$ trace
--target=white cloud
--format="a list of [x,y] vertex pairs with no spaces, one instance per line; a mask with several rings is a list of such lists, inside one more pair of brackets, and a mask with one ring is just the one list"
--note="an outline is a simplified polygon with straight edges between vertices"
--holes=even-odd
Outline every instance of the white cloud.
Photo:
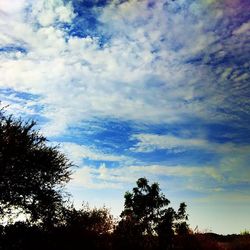
[[190,148],[194,147],[197,148],[203,148],[208,146],[208,141],[204,140],[205,139],[184,138],[168,135],[146,134],[135,134],[130,138],[138,140],[138,143],[131,149],[138,152],[149,152],[153,151],[157,149],[161,149],[172,150]]
[[68,23],[71,22],[75,15],[73,11],[73,8],[70,2],[64,5],[64,1],[60,0],[39,0],[34,4],[32,4],[32,8],[31,15],[34,21],[38,21],[39,24],[46,27],[49,26],[54,25],[54,23],[58,21],[60,22],[64,22]]
[[[76,171],[74,175],[70,184],[74,186],[90,188],[102,188],[103,185],[108,188],[123,188],[128,184],[134,183],[137,179],[141,177],[145,177],[151,179],[158,180],[165,177],[172,177],[185,178],[186,182],[184,186],[178,183],[185,189],[188,185],[190,189],[189,181],[193,180],[192,181],[200,179],[207,180],[208,177],[217,181],[222,181],[223,177],[217,169],[213,167],[178,166],[158,165],[137,166],[133,165],[125,166],[126,167],[112,168],[106,167],[106,164],[102,164],[97,168],[89,166],[85,166]],[[198,181],[196,184],[196,187],[202,184]],[[95,187],[95,183],[97,184]]]
[[227,155],[234,154],[246,154],[250,151],[250,147],[247,145],[239,145],[235,143],[228,142],[220,143],[212,142],[207,139],[203,138],[195,138],[197,137],[190,138],[186,138],[170,135],[146,134],[135,134],[131,136],[131,139],[135,139],[139,141],[131,149],[132,151],[141,152],[151,152],[158,149],[162,149],[169,150],[177,152],[190,149],[202,149]]
[[129,160],[127,157],[123,156],[115,155],[111,154],[107,154],[91,148],[84,145],[80,145],[75,143],[67,142],[62,142],[64,143],[60,143],[60,147],[63,152],[76,164],[81,165],[83,159],[97,160],[100,161],[122,161]]
[[10,1],[6,0],[1,0],[0,3],[0,12],[5,12],[11,14],[20,12],[24,7],[26,3],[26,0],[14,0]]
[[139,166],[131,166],[130,168],[134,171],[139,171],[147,173],[150,173],[150,175],[168,176],[187,177],[194,177],[198,176],[202,178],[206,177],[210,177],[215,179],[219,181],[220,179],[221,181],[222,177],[216,169],[217,168],[209,167],[197,167],[187,166],[189,167],[181,166],[170,166],[154,165],[152,166],[147,166],[143,167]]
[[244,23],[239,27],[235,30],[234,29],[233,34],[238,35],[244,34],[250,31],[250,22],[245,22],[247,23]]
[[77,187],[84,187],[90,189],[108,189],[106,188],[112,189],[116,189],[120,187],[120,185],[119,184],[110,182],[110,180],[97,181],[99,180],[95,178],[95,174],[98,172],[101,176],[102,172],[103,165],[102,164],[98,171],[95,170],[95,169],[88,167],[84,167],[75,172],[72,177],[72,181],[69,184],[69,188],[70,186]]

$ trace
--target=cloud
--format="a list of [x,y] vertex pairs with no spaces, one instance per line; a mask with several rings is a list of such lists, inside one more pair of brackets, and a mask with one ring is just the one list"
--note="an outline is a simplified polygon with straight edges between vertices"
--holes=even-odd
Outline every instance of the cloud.
[[232,185],[232,186],[241,183],[247,186],[250,184],[250,176],[249,159],[250,161],[249,154],[249,147],[247,151],[238,152],[237,154],[233,154],[229,155],[221,160],[220,167],[222,172],[223,172],[226,179],[228,183]]
[[139,141],[138,142],[131,150],[133,150],[137,152],[151,152],[158,149],[175,150],[182,150],[188,148],[203,148],[208,146],[208,141],[207,141],[203,139],[186,138],[182,138],[170,135],[145,134],[136,134],[131,137],[131,139],[135,139]]
[[245,22],[247,23],[244,23],[239,27],[235,30],[234,29],[233,34],[238,35],[244,34],[250,31],[250,22]]
[[40,25],[44,27],[53,26],[58,23],[70,23],[75,16],[71,2],[69,2],[65,4],[64,1],[60,0],[39,0],[34,4],[30,3],[31,7],[30,11],[31,10],[28,14],[29,18],[34,22],[36,22]]
[[[84,167],[74,173],[72,179],[72,180],[69,184],[69,186],[78,187],[84,188],[83,187],[90,189],[116,189],[120,188],[119,184],[108,181],[102,180],[104,181],[98,181],[95,177],[96,172],[95,169],[88,167]],[[102,165],[99,170],[98,172],[101,176],[103,171],[103,169],[102,171],[104,165]]]
[[[218,90],[212,83],[217,77],[205,64],[195,65],[186,62],[204,53],[209,53],[212,45],[214,49],[221,50],[216,33],[207,31],[210,17],[207,13],[203,19],[198,18],[202,11],[202,6],[195,7],[176,3],[166,4],[166,1],[158,1],[149,8],[145,1],[131,1],[118,4],[114,2],[100,9],[95,18],[102,24],[97,29],[96,36],[79,37],[70,35],[63,25],[64,22],[73,27],[76,14],[71,3],[66,4],[62,1],[42,0],[30,5],[28,13],[21,15],[18,19],[12,18],[7,22],[6,17],[1,17],[1,33],[0,40],[2,46],[13,44],[25,49],[27,53],[13,52],[1,55],[1,86],[11,88],[17,91],[24,91],[41,96],[36,105],[46,106],[42,114],[48,122],[43,129],[44,133],[49,136],[62,134],[73,124],[96,117],[106,118],[110,117],[123,120],[129,120],[146,123],[169,123],[183,120],[193,116],[206,120],[213,120],[217,121],[234,117],[238,110],[238,105],[234,105],[233,114],[229,115],[219,111],[218,107],[232,108]],[[245,102],[237,97],[234,102]],[[107,41],[102,44],[106,35]],[[207,92],[202,91],[205,85]]]
[[85,159],[88,159],[96,161],[111,161],[120,162],[128,160],[130,158],[123,156],[111,154],[107,154],[91,148],[84,145],[80,145],[75,143],[67,142],[63,142],[59,144],[61,149],[74,163],[78,165],[82,165],[82,161]]
[[247,154],[250,149],[249,145],[243,145],[235,143],[229,142],[211,142],[208,137],[207,139],[200,137],[195,137],[187,138],[178,136],[170,135],[146,134],[135,134],[131,136],[131,140],[137,140],[137,142],[131,149],[132,151],[139,152],[152,152],[159,149],[168,150],[175,152],[179,152],[188,150],[193,149],[200,150],[200,149],[221,154],[227,154],[225,155],[234,154]]
[[25,2],[27,1],[23,0],[14,0],[10,2],[11,1],[5,0],[1,0],[0,5],[0,11],[3,12],[11,14],[20,12],[21,11],[22,11],[25,6]]
[[[114,189],[123,188],[129,184],[133,183],[139,178],[144,176],[151,179],[158,180],[161,178],[172,177],[176,177],[182,179],[186,184],[179,184],[184,190],[187,186],[188,180],[186,181],[182,178],[189,178],[193,180],[200,179],[207,179],[208,177],[216,181],[221,181],[223,178],[219,172],[216,168],[210,167],[196,167],[190,166],[186,167],[182,166],[152,165],[142,166],[130,165],[123,167],[114,168],[110,168],[104,164],[101,164],[98,168],[87,166],[75,171],[74,176],[72,180],[71,185],[80,187],[91,188],[96,188],[98,189],[104,187]],[[199,186],[200,184],[198,181],[195,186]],[[89,183],[91,183],[91,187],[89,187]],[[95,187],[94,183],[98,183]]]
[[[247,188],[249,187],[250,174],[249,170],[249,146],[245,146],[240,144],[230,143],[213,143],[207,140],[194,138],[190,139],[165,135],[145,134],[138,134],[132,138],[140,141],[132,148],[137,152],[141,152],[148,153],[158,149],[162,149],[171,150],[173,154],[178,150],[188,150],[192,147],[201,154],[201,150],[209,150],[218,155],[218,161],[210,165],[200,164],[196,166],[191,165],[187,162],[185,165],[177,164],[172,165],[159,163],[157,164],[148,164],[144,162],[144,164],[137,165],[139,159],[130,159],[122,156],[120,157],[90,151],[83,146],[77,146],[77,150],[73,147],[68,148],[72,155],[79,153],[77,157],[81,158],[88,157],[92,159],[97,159],[105,161],[113,160],[122,163],[115,167],[111,167],[107,161],[106,165],[102,164],[98,167],[81,165],[82,169],[77,170],[74,176],[73,185],[80,187],[87,187],[84,175],[86,171],[92,188],[100,188],[104,186],[110,189],[121,189],[130,184],[135,182],[139,178],[143,176],[161,182],[166,182],[168,186],[174,189],[187,190],[191,192],[209,193],[214,192],[224,192],[228,193],[240,190],[242,185]],[[174,186],[178,183],[178,188]],[[97,186],[93,185],[97,182]]]
[[222,178],[216,169],[212,167],[194,167],[190,166],[186,167],[180,166],[168,166],[154,165],[152,166],[138,167],[132,166],[130,167],[134,169],[132,170],[139,171],[145,171],[145,173],[149,173],[152,175],[172,176],[183,177],[194,177],[198,175],[200,177],[208,176],[217,180],[221,180]]

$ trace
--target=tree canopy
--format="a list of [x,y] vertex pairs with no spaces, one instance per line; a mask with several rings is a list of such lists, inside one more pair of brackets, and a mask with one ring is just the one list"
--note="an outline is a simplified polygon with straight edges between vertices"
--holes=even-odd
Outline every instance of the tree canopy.
[[59,152],[57,147],[47,146],[47,139],[34,129],[35,123],[34,121],[25,122],[20,119],[16,119],[11,116],[6,115],[3,109],[0,112],[0,215],[5,216],[12,213],[16,210],[20,209],[30,216],[31,221],[35,222],[42,221],[51,224],[51,220],[56,218],[56,215],[62,206],[63,196],[63,185],[69,181],[70,177],[72,163],[61,153]]
[[95,233],[98,235],[102,235],[111,233],[114,227],[114,219],[112,215],[110,214],[110,210],[104,206],[101,208],[90,208],[88,204],[89,203],[83,203],[81,208],[77,209],[72,205],[68,206],[70,207],[65,207],[64,212],[63,220],[61,221],[62,225],[63,226],[64,226],[72,231],[82,232],[82,231]]
[[[171,207],[167,206],[171,203],[160,190],[158,183],[149,184],[147,178],[139,178],[136,184],[137,186],[132,189],[132,192],[126,192],[124,198],[125,198],[124,209],[121,215],[122,220],[118,223],[117,232],[118,236],[124,234],[123,238],[127,242],[133,238],[137,240],[144,235],[155,237],[157,234],[161,247],[171,243],[174,234],[186,234],[188,231],[188,223],[187,225],[188,216],[186,213],[186,203],[181,203],[177,212]],[[131,245],[135,245],[134,241]]]
[[129,219],[133,221],[138,225],[139,225],[143,233],[149,234],[153,234],[156,228],[157,223],[164,213],[164,209],[170,202],[164,195],[160,193],[160,189],[158,184],[154,183],[150,186],[146,178],[140,178],[137,182],[137,187],[133,188],[132,192],[126,192],[124,197],[125,199],[124,210],[120,216],[124,219]]

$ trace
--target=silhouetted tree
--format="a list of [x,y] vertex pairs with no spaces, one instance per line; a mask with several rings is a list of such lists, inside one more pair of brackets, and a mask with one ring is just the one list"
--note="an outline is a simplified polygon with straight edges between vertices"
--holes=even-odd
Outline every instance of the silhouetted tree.
[[62,206],[64,193],[62,192],[64,184],[68,182],[70,178],[70,168],[72,165],[67,158],[63,154],[59,152],[57,147],[48,146],[46,138],[34,129],[35,123],[34,121],[25,122],[20,119],[16,119],[11,116],[7,116],[2,108],[0,111],[0,215],[5,217],[12,214],[19,209],[30,216],[30,220],[37,223],[42,221],[44,225],[53,224],[60,214]]
[[139,250],[144,248],[143,245],[143,235],[142,235],[140,226],[131,218],[127,217],[126,219],[122,219],[117,226],[113,234],[113,241],[114,249],[120,250],[131,249],[129,250],[135,249],[139,249]]
[[71,205],[64,210],[64,214],[62,223],[67,227],[78,231],[84,231],[93,232],[98,235],[108,234],[112,232],[114,227],[114,219],[109,210],[105,206],[101,208],[95,208],[91,209],[88,204],[83,204],[81,208],[80,209],[76,209],[73,205]]
[[175,225],[175,232],[179,235],[184,235],[188,234],[189,231],[189,227],[187,223],[188,217],[188,215],[186,213],[186,209],[187,205],[183,202],[182,202],[179,207],[178,211],[175,217],[176,221],[174,227]]
[[113,230],[114,225],[114,221],[113,217],[110,212],[106,207],[98,208],[89,208],[88,204],[84,204],[80,209],[77,209],[72,205],[65,207],[63,218],[61,222],[58,226],[54,228],[54,236],[53,240],[57,246],[59,250],[66,249],[80,249],[79,246],[81,246],[85,249],[103,249],[101,250],[109,249],[111,244],[111,234]]
[[181,203],[177,212],[172,208],[168,206],[170,202],[160,191],[158,183],[149,184],[147,178],[141,178],[136,182],[137,186],[133,188],[132,192],[126,192],[124,197],[125,199],[124,210],[121,214],[122,221],[121,219],[116,230],[117,234],[124,234],[119,237],[126,238],[127,243],[130,236],[136,241],[136,239],[143,238],[145,243],[145,238],[153,238],[153,236],[158,236],[159,244],[164,248],[171,246],[173,237],[175,234],[188,232],[188,226],[186,222],[188,218],[186,212],[186,203]]
[[142,234],[151,234],[151,235],[155,233],[155,229],[157,225],[159,220],[162,216],[165,207],[171,202],[167,199],[164,195],[160,193],[159,185],[157,183],[153,183],[150,187],[146,178],[140,178],[137,182],[137,187],[134,187],[132,192],[126,192],[124,197],[125,201],[124,206],[125,208],[121,215],[122,219],[129,219],[134,221],[136,225],[140,227]]

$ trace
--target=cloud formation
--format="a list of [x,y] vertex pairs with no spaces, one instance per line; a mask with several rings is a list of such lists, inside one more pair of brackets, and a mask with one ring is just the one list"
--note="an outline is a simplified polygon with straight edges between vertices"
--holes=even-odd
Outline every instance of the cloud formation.
[[[70,185],[79,185],[86,188],[124,188],[128,183],[131,184],[137,179],[143,176],[152,178],[158,180],[163,177],[178,177],[184,181],[183,177],[184,178],[189,178],[196,179],[197,177],[202,178],[211,178],[217,181],[221,181],[222,177],[216,169],[212,167],[202,167],[204,168],[189,166],[190,167],[178,166],[150,165],[146,166],[129,166],[117,168],[108,168],[105,164],[101,164],[98,168],[94,168],[89,166],[86,166],[78,170],[74,173],[74,177]],[[169,185],[173,185],[172,181],[170,181]],[[187,184],[186,182],[184,186]]]
[[[186,117],[196,117],[215,121],[228,119],[235,120],[240,119],[237,114],[242,105],[247,105],[247,100],[243,99],[239,87],[234,96],[233,110],[226,93],[220,93],[229,86],[225,80],[214,86],[213,82],[220,77],[224,77],[230,69],[235,71],[233,65],[228,68],[219,68],[221,72],[214,74],[206,61],[216,52],[216,57],[226,52],[218,35],[215,31],[208,31],[211,16],[207,12],[203,19],[199,19],[199,15],[205,11],[204,6],[193,3],[188,4],[170,3],[162,1],[149,5],[148,1],[131,1],[120,4],[114,2],[104,7],[95,18],[102,24],[99,28],[101,34],[105,34],[109,38],[105,44],[103,36],[85,37],[70,36],[65,25],[75,26],[74,19],[78,15],[69,1],[66,5],[63,1],[41,0],[35,4],[23,1],[18,8],[10,11],[6,2],[8,24],[6,20],[6,16],[2,17],[2,24],[1,46],[13,46],[24,49],[11,51],[7,49],[1,58],[1,82],[3,86],[19,91],[40,95],[38,105],[46,106],[42,115],[51,122],[46,124],[44,131],[49,135],[57,135],[64,132],[72,124],[98,116],[154,123],[179,121]],[[235,73],[238,79],[248,79],[248,73]],[[213,23],[219,22],[221,18],[220,8],[213,19]],[[237,45],[236,40],[233,44],[228,45],[230,50]],[[201,60],[199,64],[191,64],[192,60]],[[5,8],[5,1],[2,5],[3,13]],[[13,15],[19,10],[19,15]],[[202,91],[206,85],[206,92]],[[232,37],[226,40],[231,41]]]

